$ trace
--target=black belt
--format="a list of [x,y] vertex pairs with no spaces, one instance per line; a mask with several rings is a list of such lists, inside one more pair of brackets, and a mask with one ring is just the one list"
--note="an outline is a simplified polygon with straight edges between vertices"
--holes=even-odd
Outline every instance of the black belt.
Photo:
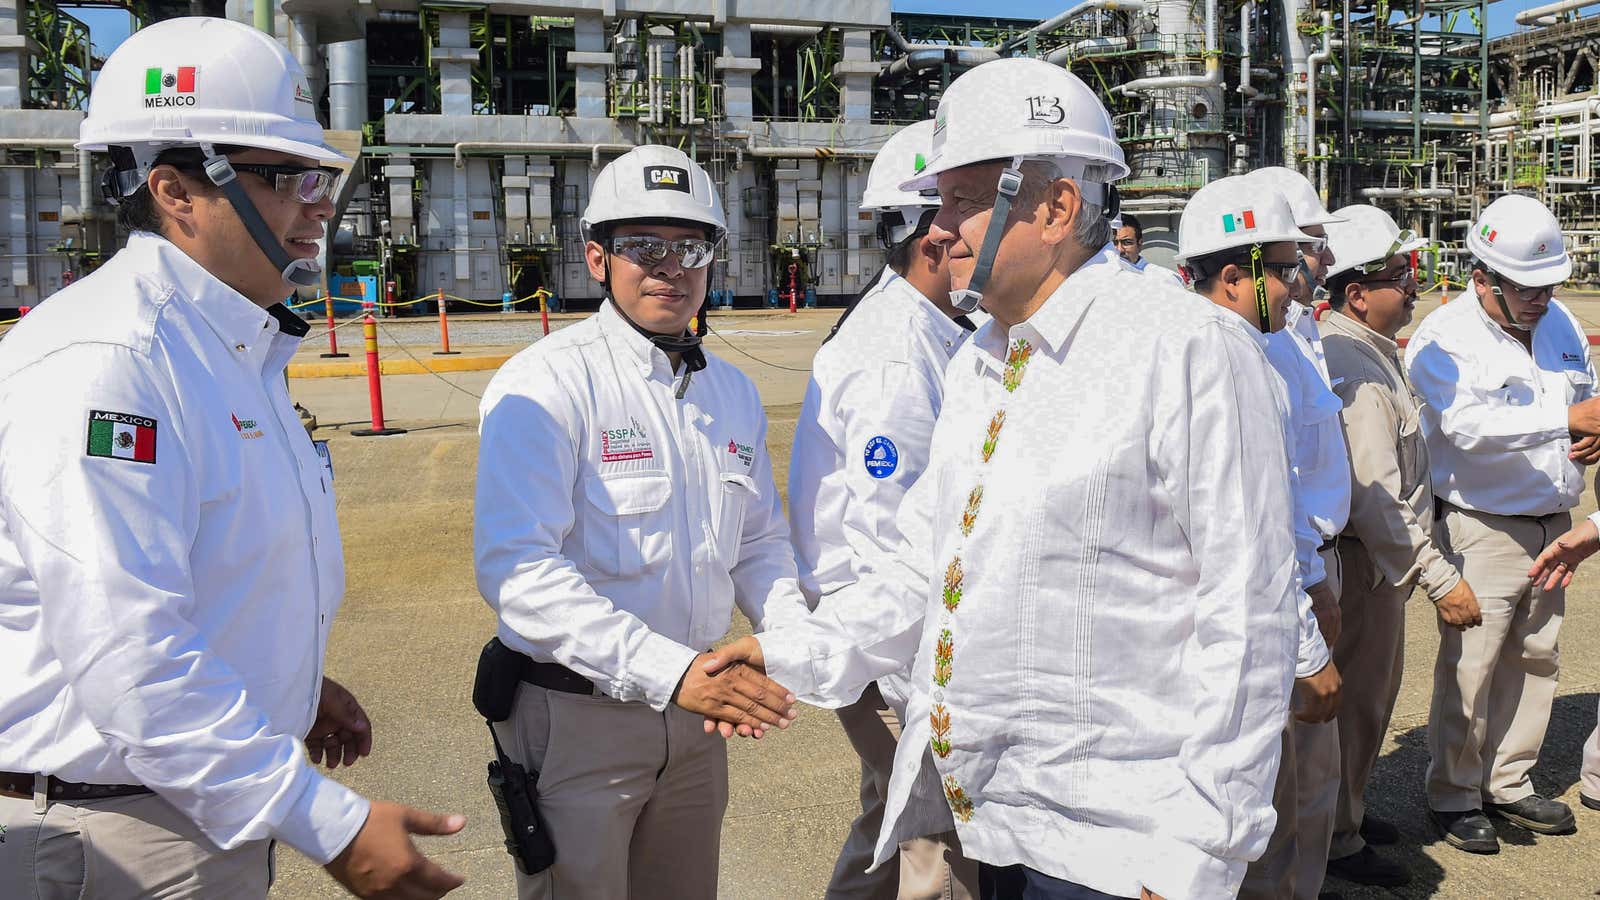
[[[47,795],[51,801],[76,801],[140,795],[154,793],[142,785],[117,784],[93,784],[69,782],[48,775],[46,782]],[[35,776],[31,774],[7,773],[0,772],[0,793],[33,796],[35,789]]]
[[1333,549],[1338,543],[1340,539],[1340,535],[1335,535],[1335,536],[1326,540],[1319,546],[1318,551],[1320,553]]
[[597,692],[594,683],[590,680],[557,663],[540,662],[529,659],[522,672],[522,681],[554,691],[585,695],[593,695]]

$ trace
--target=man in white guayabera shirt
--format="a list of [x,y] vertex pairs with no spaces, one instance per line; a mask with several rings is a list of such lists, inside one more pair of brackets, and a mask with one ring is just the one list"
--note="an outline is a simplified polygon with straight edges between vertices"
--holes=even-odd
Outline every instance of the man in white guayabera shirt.
[[1273,830],[1272,794],[1299,636],[1286,436],[1271,392],[1274,375],[1243,320],[1109,260],[1092,262],[1108,242],[1115,181],[1128,173],[1108,114],[1080,79],[1038,59],[987,62],[952,82],[940,106],[929,165],[908,188],[936,185],[943,201],[932,234],[949,249],[956,306],[982,304],[993,317],[951,360],[927,469],[900,507],[901,541],[873,559],[865,579],[824,599],[812,617],[724,647],[707,667],[748,658],[806,701],[835,707],[852,701],[869,681],[913,663],[907,727],[899,746],[877,857],[884,860],[928,812],[917,776],[931,758],[966,855],[978,861],[984,898],[1231,897]]

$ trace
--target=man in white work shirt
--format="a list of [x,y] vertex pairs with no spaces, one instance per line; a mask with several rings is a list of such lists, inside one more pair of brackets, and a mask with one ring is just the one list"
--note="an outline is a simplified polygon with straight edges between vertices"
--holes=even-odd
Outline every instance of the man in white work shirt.
[[1332,309],[1319,324],[1330,374],[1344,406],[1340,415],[1349,445],[1353,490],[1349,522],[1339,541],[1343,577],[1340,595],[1341,629],[1332,651],[1344,681],[1338,724],[1340,779],[1334,835],[1329,849],[1328,874],[1360,884],[1401,887],[1411,880],[1404,866],[1377,853],[1370,844],[1392,844],[1399,838],[1392,825],[1367,816],[1363,793],[1380,752],[1401,683],[1407,600],[1418,587],[1435,603],[1442,622],[1459,629],[1482,623],[1473,589],[1433,542],[1435,503],[1419,407],[1401,363],[1395,336],[1410,321],[1418,290],[1409,255],[1426,240],[1398,226],[1382,208],[1364,204],[1341,208],[1326,231],[1336,261],[1327,274]]
[[[1266,354],[1288,389],[1297,508],[1296,561],[1320,631],[1331,650],[1340,631],[1341,568],[1335,539],[1348,520],[1350,481],[1347,453],[1338,414],[1342,404],[1333,391],[1310,303],[1333,257],[1327,246],[1325,226],[1339,219],[1327,212],[1310,181],[1292,169],[1273,166],[1251,172],[1241,183],[1241,203],[1274,191],[1289,204],[1295,227],[1312,240],[1296,246],[1300,274],[1287,285],[1289,300],[1282,327],[1267,334]],[[1314,900],[1320,891],[1333,831],[1339,779],[1339,742],[1336,723],[1295,719],[1284,739],[1295,744],[1285,752],[1294,765],[1281,768],[1275,798],[1280,823],[1268,851],[1253,865],[1240,896],[1271,898],[1284,897],[1290,884],[1294,897]]]
[[[950,277],[944,248],[928,237],[939,197],[901,190],[900,183],[914,177],[929,155],[933,121],[912,124],[889,139],[874,160],[860,208],[875,211],[889,260],[875,287],[851,308],[816,355],[795,434],[789,477],[789,515],[802,591],[811,609],[823,597],[859,580],[867,557],[901,540],[895,514],[905,493],[927,467],[929,440],[942,403],[944,368],[973,326],[949,301]],[[909,689],[908,671],[893,674],[866,688],[860,700],[838,710],[840,722],[862,761],[862,813],[853,822],[825,895],[830,900],[857,898],[959,900],[977,895],[976,865],[963,859],[945,806],[936,806],[945,819],[937,833],[902,841],[898,857],[870,872]]]
[[1578,320],[1552,294],[1572,271],[1559,224],[1549,211],[1532,198],[1508,194],[1487,206],[1469,232],[1466,249],[1474,256],[1468,290],[1424,319],[1406,350],[1412,384],[1427,403],[1422,420],[1442,516],[1442,540],[1447,556],[1475,588],[1484,624],[1464,632],[1441,625],[1429,730],[1428,800],[1434,824],[1450,844],[1474,853],[1498,852],[1497,835],[1484,810],[1542,835],[1574,831],[1575,821],[1567,805],[1537,795],[1529,777],[1543,741],[1557,684],[1559,627],[1564,613],[1564,588],[1530,583],[1526,573],[1543,548],[1570,527],[1570,513],[1584,487],[1584,465],[1595,460],[1600,408],[1585,334]]
[[1150,262],[1141,255],[1144,243],[1142,222],[1135,216],[1129,213],[1122,213],[1114,224],[1112,244],[1117,252],[1130,267],[1150,277],[1159,279],[1179,287],[1184,287],[1183,281],[1177,272]]
[[981,302],[993,317],[951,359],[927,469],[901,504],[901,545],[871,560],[864,579],[824,599],[812,618],[723,648],[714,663],[751,658],[808,701],[837,707],[854,699],[867,682],[914,662],[909,706],[878,851],[880,862],[917,826],[918,790],[929,749],[967,857],[978,859],[983,898],[1230,897],[1272,831],[1271,793],[1298,640],[1286,440],[1270,387],[1274,377],[1244,323],[1180,290],[1161,287],[1120,265],[1088,263],[1108,244],[1112,182],[1128,173],[1109,116],[1086,84],[1042,60],[1014,57],[979,66],[954,80],[940,104],[930,164],[911,190],[937,184],[943,202],[931,234],[948,249],[957,308]]
[[505,756],[533,776],[529,789],[555,847],[554,865],[536,871],[517,865],[520,898],[712,897],[716,895],[720,830],[727,799],[727,761],[724,740],[702,729],[703,715],[749,729],[788,724],[793,700],[751,668],[709,677],[696,662],[728,629],[735,602],[758,629],[782,615],[804,616],[789,537],[766,451],[767,421],[753,383],[733,366],[705,352],[687,327],[705,300],[708,268],[726,229],[717,187],[703,168],[675,148],[646,144],[615,159],[598,174],[583,218],[589,273],[606,285],[607,298],[595,315],[523,350],[496,374],[483,398],[475,523],[476,572],[480,592],[498,615],[497,642],[524,659],[509,716],[492,727]]
[[[0,896],[21,898],[266,898],[273,841],[282,841],[311,858],[358,896],[440,897],[463,882],[420,856],[407,833],[453,834],[464,821],[365,799],[315,771],[315,761],[350,764],[370,750],[371,728],[351,694],[321,674],[327,637],[346,585],[331,480],[289,400],[282,372],[309,327],[280,302],[297,286],[314,282],[333,186],[350,161],[324,143],[302,69],[272,37],[223,18],[160,21],[133,34],[99,72],[77,146],[112,156],[106,191],[131,239],[105,266],[46,301],[0,343],[0,605],[8,622],[0,638]],[[155,107],[146,97],[180,97],[187,105]]]
[[[1229,177],[1208,184],[1189,199],[1180,222],[1179,259],[1196,293],[1247,322],[1278,377],[1273,380],[1287,429],[1290,460],[1307,460],[1301,449],[1307,436],[1306,382],[1317,379],[1290,342],[1273,343],[1283,332],[1291,305],[1290,290],[1305,274],[1299,260],[1301,245],[1314,240],[1299,227],[1286,198],[1246,177]],[[1311,514],[1313,495],[1300,484],[1302,466],[1292,465],[1290,474],[1294,500],[1293,530],[1301,628],[1296,671],[1297,710],[1294,718],[1284,717],[1282,741],[1283,762],[1273,791],[1277,822],[1265,853],[1250,865],[1239,895],[1250,898],[1317,898],[1323,878],[1334,805],[1333,790],[1308,791],[1325,780],[1328,769],[1337,775],[1337,736],[1327,724],[1337,710],[1341,683],[1338,668],[1329,660],[1327,616],[1311,596],[1324,578],[1318,555],[1319,538]],[[1317,795],[1315,803],[1305,802],[1307,795]]]

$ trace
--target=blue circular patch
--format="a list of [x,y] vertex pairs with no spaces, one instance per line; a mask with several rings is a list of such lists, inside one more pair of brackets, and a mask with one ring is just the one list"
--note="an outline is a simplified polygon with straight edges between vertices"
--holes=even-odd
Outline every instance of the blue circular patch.
[[883,436],[875,436],[867,442],[864,454],[864,461],[867,472],[873,477],[881,479],[890,476],[896,471],[898,464],[898,451],[892,440]]

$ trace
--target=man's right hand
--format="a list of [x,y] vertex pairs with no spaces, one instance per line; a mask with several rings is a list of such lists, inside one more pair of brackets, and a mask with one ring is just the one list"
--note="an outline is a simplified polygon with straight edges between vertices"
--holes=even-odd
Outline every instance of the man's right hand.
[[1435,604],[1440,620],[1450,626],[1462,631],[1482,624],[1481,611],[1474,592],[1464,577],[1452,589]]
[[1600,397],[1594,397],[1572,405],[1568,409],[1569,431],[1576,436],[1593,435],[1600,434]]
[[1327,647],[1331,651],[1339,635],[1342,626],[1341,607],[1329,583],[1325,580],[1305,589],[1312,602],[1312,610]]
[[1342,684],[1342,679],[1335,665],[1331,660],[1321,671],[1307,677],[1296,679],[1294,684],[1295,718],[1299,721],[1310,724],[1318,724],[1328,722],[1334,718],[1339,708]]
[[[753,653],[744,652],[732,645],[711,653],[699,654],[686,670],[672,699],[680,707],[722,724],[725,736],[736,727],[741,734],[761,735],[768,727],[786,728],[794,718],[795,696],[780,684],[766,677],[760,666],[759,644]],[[745,638],[750,644],[757,644],[753,639]]]
[[463,816],[431,813],[388,802],[372,801],[368,818],[352,842],[332,861],[323,868],[355,897],[383,900],[434,900],[463,885],[464,879],[440,867],[421,853],[411,841],[410,835],[449,835],[460,831],[466,822]]

